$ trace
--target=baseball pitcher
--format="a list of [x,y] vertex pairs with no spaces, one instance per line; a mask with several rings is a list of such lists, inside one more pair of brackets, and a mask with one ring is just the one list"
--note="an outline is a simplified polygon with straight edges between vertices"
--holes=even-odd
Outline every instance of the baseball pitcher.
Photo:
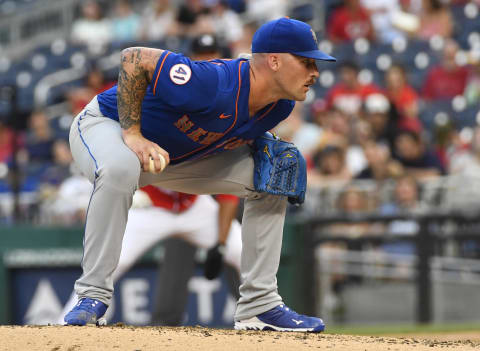
[[245,198],[242,228],[241,283],[235,316],[235,328],[288,331],[323,331],[325,326],[320,318],[300,315],[286,307],[277,289],[276,275],[279,263],[287,202],[302,203],[305,193],[305,162],[295,148],[265,133],[290,115],[295,101],[305,100],[307,92],[320,75],[315,61],[335,61],[333,57],[319,51],[315,34],[308,24],[288,18],[282,18],[262,25],[252,38],[252,59],[193,61],[181,54],[153,48],[129,48],[122,51],[118,85],[96,96],[74,120],[70,135],[70,143],[75,162],[94,185],[87,216],[84,241],[83,273],[74,286],[80,302],[65,316],[65,324],[80,325],[94,322],[105,313],[113,293],[113,275],[119,260],[129,210],[135,189],[153,183],[167,189],[195,194],[232,194]]

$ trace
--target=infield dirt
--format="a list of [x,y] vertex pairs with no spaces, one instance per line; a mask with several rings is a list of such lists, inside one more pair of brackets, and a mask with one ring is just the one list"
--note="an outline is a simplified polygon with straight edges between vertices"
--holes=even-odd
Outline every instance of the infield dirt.
[[179,350],[232,351],[236,350],[289,351],[308,350],[369,351],[384,350],[388,351],[461,350],[480,350],[480,333],[464,333],[433,335],[423,335],[412,338],[361,336],[326,334],[310,334],[246,331],[241,331],[195,327],[168,328],[164,327],[134,327],[117,325],[102,327],[89,326],[85,327],[57,326],[0,326],[0,350],[17,351],[33,350],[52,351],[106,350],[143,350]]

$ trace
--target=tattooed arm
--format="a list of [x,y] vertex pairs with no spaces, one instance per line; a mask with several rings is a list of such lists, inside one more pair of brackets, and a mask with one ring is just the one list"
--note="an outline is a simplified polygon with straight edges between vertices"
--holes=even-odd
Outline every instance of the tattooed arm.
[[117,92],[117,100],[119,119],[125,144],[136,153],[144,170],[148,170],[150,156],[154,158],[157,170],[160,170],[160,162],[158,154],[160,154],[164,157],[168,165],[169,160],[168,153],[156,144],[148,140],[143,137],[140,130],[141,120],[141,110],[142,102],[146,92],[148,84],[150,83],[159,58],[164,50],[149,48],[135,47],[122,50]]

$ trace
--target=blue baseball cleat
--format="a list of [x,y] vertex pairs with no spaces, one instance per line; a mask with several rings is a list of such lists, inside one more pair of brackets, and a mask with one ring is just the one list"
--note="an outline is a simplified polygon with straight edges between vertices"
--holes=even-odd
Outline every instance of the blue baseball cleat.
[[75,306],[64,318],[66,325],[70,325],[83,326],[87,324],[94,324],[98,323],[98,321],[105,313],[108,307],[107,305],[100,301],[94,299],[88,298],[81,298]]
[[240,330],[266,330],[283,331],[306,332],[321,332],[325,330],[325,325],[322,319],[298,314],[284,305],[280,305],[268,311],[249,319],[235,322],[235,329]]

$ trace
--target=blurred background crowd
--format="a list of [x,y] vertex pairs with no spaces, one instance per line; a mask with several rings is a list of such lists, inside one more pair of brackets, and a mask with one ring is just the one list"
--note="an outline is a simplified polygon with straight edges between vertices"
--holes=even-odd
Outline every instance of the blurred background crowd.
[[74,181],[76,176],[68,146],[68,130],[72,119],[94,95],[115,84],[118,72],[119,50],[132,45],[152,46],[191,54],[192,50],[217,51],[226,58],[249,52],[252,33],[265,21],[287,15],[310,23],[318,35],[320,48],[338,58],[335,64],[319,63],[320,77],[304,103],[298,103],[291,117],[275,129],[276,133],[297,145],[308,159],[309,167],[308,185],[317,191],[310,191],[305,211],[321,214],[333,212],[379,212],[418,211],[440,206],[451,207],[478,205],[476,179],[480,177],[480,49],[480,1],[450,0],[332,0],[325,1],[243,0],[63,1],[57,14],[51,10],[52,0],[0,0],[0,17],[7,26],[0,27],[0,160],[0,220],[5,223],[28,221],[36,223],[75,223],[83,217],[77,213],[89,199],[75,193],[81,186]]
[[[309,186],[323,191],[311,192],[309,209],[323,214],[327,211],[366,211],[393,212],[401,210],[416,211],[429,206],[455,206],[468,200],[480,204],[471,194],[477,187],[463,179],[480,177],[480,128],[476,127],[480,119],[480,18],[476,1],[409,0],[281,1],[257,0],[171,0],[137,1],[78,1],[68,35],[61,35],[49,44],[36,46],[22,55],[10,55],[3,49],[0,58],[2,101],[0,125],[0,190],[2,194],[0,217],[5,223],[15,219],[38,221],[77,221],[80,217],[69,211],[81,202],[73,192],[77,185],[63,184],[75,173],[68,147],[68,128],[73,117],[99,92],[115,84],[118,67],[118,50],[133,45],[148,45],[191,54],[193,44],[205,51],[219,51],[222,57],[235,57],[249,51],[252,34],[259,25],[271,19],[288,15],[311,23],[318,32],[320,48],[338,58],[337,64],[319,64],[320,79],[304,103],[298,103],[292,116],[276,128],[275,132],[298,146],[309,160]],[[33,6],[42,1],[0,1],[1,16],[8,16],[26,6]],[[20,194],[17,204],[10,195]],[[64,185],[69,189],[58,191]]]
[[[294,142],[308,160],[308,189],[305,206],[289,208],[290,214],[317,218],[408,215],[411,219],[384,221],[369,220],[324,222],[322,238],[342,238],[338,241],[326,241],[321,243],[323,268],[333,264],[327,282],[323,281],[324,306],[322,312],[334,311],[340,305],[329,292],[339,293],[346,284],[360,280],[346,278],[346,258],[335,253],[354,252],[366,246],[352,244],[352,240],[384,236],[412,237],[420,231],[415,215],[462,212],[478,213],[480,207],[480,0],[474,0],[75,0],[0,0],[0,224],[7,225],[22,223],[49,225],[82,225],[92,186],[75,170],[68,144],[68,132],[74,116],[98,93],[114,85],[117,78],[121,49],[131,46],[146,46],[167,49],[200,59],[214,55],[229,59],[250,51],[251,38],[257,27],[271,19],[286,16],[308,22],[316,32],[320,49],[338,59],[336,63],[318,63],[320,77],[303,102],[297,104],[291,116],[275,128],[274,132],[284,139]],[[453,250],[443,247],[440,254],[453,254],[465,258],[479,258],[480,248],[478,240],[464,240]],[[386,253],[410,255],[415,253],[415,243],[401,241],[367,246]],[[454,233],[460,226],[443,226],[441,233]],[[389,271],[387,277],[403,277],[401,264],[396,275]]]

